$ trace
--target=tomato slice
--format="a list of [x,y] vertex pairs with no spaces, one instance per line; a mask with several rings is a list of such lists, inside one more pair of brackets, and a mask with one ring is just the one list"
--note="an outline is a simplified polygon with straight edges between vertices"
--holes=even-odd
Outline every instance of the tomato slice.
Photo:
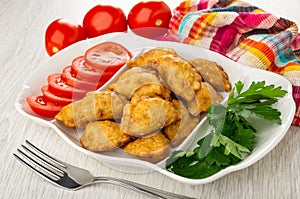
[[70,85],[75,88],[77,89],[89,91],[95,90],[102,86],[105,83],[103,82],[89,82],[78,79],[75,74],[71,73],[71,66],[70,66],[63,68],[62,76],[61,76],[63,81],[67,83],[66,84]]
[[26,100],[31,109],[37,114],[41,116],[49,117],[53,117],[61,110],[62,106],[51,102],[46,102],[44,98],[44,96],[30,96],[26,98]]
[[85,54],[86,63],[90,65],[92,67],[97,71],[113,72],[117,72],[126,62],[132,58],[132,56],[130,52],[123,46],[117,43],[113,42],[103,42],[87,50]]
[[85,56],[77,56],[72,62],[71,69],[71,73],[73,73],[76,77],[78,79],[86,81],[95,83],[96,82],[101,82],[99,81],[105,82],[109,80],[114,74],[114,72],[107,72],[101,71],[103,72],[96,71],[90,66],[85,62]]
[[56,104],[63,105],[63,106],[69,104],[73,102],[72,98],[68,98],[59,96],[56,96],[54,93],[50,92],[47,85],[43,85],[45,86],[42,86],[41,90],[43,94],[45,101],[50,102],[52,102]]
[[48,79],[48,90],[56,95],[56,96],[74,99],[80,99],[85,96],[87,91],[78,89],[71,86],[66,83],[62,80],[61,74],[51,74],[53,75],[49,75],[47,81]]

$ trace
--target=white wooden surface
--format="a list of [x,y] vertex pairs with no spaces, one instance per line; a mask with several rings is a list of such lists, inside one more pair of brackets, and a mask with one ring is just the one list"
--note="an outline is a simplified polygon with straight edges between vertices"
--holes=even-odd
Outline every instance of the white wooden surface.
[[[42,179],[19,163],[11,154],[27,139],[44,149],[51,154],[70,163],[87,169],[96,175],[105,175],[130,180],[168,191],[198,198],[231,198],[271,198],[300,198],[300,149],[300,128],[292,126],[282,141],[267,156],[248,168],[228,175],[210,184],[194,186],[186,185],[167,178],[156,172],[138,172],[131,170],[126,172],[118,170],[110,165],[104,164],[84,154],[80,153],[67,144],[50,128],[41,126],[22,116],[14,109],[14,102],[20,90],[25,77],[39,65],[49,59],[44,49],[44,32],[47,25],[54,20],[62,17],[72,19],[80,23],[86,11],[98,3],[115,5],[121,7],[126,13],[138,0],[125,1],[102,0],[95,1],[81,0],[46,0],[42,1],[28,0],[0,0],[0,7],[0,102],[0,198],[113,198],[145,198],[145,196],[113,185],[99,184],[74,192],[62,190]],[[298,11],[300,4],[298,0],[287,0],[283,2],[279,0],[268,1],[248,0],[269,11],[296,21],[300,24],[300,16]],[[166,1],[172,8],[180,2],[179,0]]]

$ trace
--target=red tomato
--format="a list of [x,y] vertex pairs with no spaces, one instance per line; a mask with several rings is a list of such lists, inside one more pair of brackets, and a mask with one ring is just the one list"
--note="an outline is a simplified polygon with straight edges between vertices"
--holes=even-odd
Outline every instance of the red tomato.
[[70,85],[75,88],[77,89],[89,91],[95,90],[102,86],[105,83],[103,82],[89,82],[81,80],[75,77],[77,76],[71,73],[71,66],[70,66],[63,68],[62,76],[61,76],[63,81],[67,83],[66,84]]
[[100,81],[105,82],[109,80],[114,74],[114,72],[103,72],[105,71],[99,72],[95,71],[94,69],[85,62],[85,56],[78,56],[80,57],[76,57],[72,62],[71,69],[71,73],[72,73],[79,79],[90,82],[98,82]]
[[55,95],[54,93],[50,92],[47,85],[46,85],[42,87],[41,90],[43,94],[45,101],[50,102],[64,106],[65,105],[72,103],[73,100],[71,98],[67,98]]
[[49,75],[47,81],[48,79],[48,88],[50,92],[55,93],[56,97],[57,96],[74,99],[80,99],[85,96],[85,95],[87,91],[83,90],[77,89],[65,83],[62,79],[61,74],[51,74],[53,75]]
[[97,5],[88,11],[84,17],[83,22],[83,27],[87,34],[89,38],[95,37],[101,35],[113,32],[123,32],[127,31],[127,22],[126,17],[122,10],[119,8],[107,5]]
[[49,117],[53,117],[61,110],[62,106],[60,105],[55,104],[51,102],[47,102],[45,101],[43,96],[30,96],[26,98],[26,100],[31,109],[37,114],[41,116]]
[[87,38],[86,34],[82,26],[69,20],[65,19],[58,19],[54,21],[47,27],[45,35],[45,46],[47,53],[51,56],[66,47],[74,43]]
[[172,15],[171,11],[167,4],[166,4],[162,1],[150,1],[146,2],[142,2],[138,3],[134,6],[133,6],[128,15],[128,24],[132,31],[141,36],[153,39],[154,38],[158,36],[160,36],[166,33],[168,29],[170,19],[171,19]]
[[85,59],[87,64],[97,71],[102,72],[100,71],[111,72],[117,72],[127,61],[131,59],[132,56],[130,52],[123,46],[117,43],[113,42],[103,42],[87,50],[85,54]]

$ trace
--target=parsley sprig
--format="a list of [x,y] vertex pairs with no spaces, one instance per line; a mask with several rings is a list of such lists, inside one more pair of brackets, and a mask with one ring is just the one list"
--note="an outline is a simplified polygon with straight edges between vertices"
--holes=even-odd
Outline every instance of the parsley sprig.
[[273,85],[266,85],[265,81],[256,82],[252,82],[248,89],[244,91],[244,84],[240,81],[235,84],[234,88],[230,93],[226,105],[218,104],[213,104],[208,111],[207,118],[209,123],[212,128],[211,132],[197,142],[197,146],[191,151],[174,151],[167,160],[166,167],[169,171],[184,177],[195,179],[205,178],[214,174],[227,167],[238,163],[243,160],[245,156],[253,150],[255,146],[255,139],[257,131],[251,123],[250,116],[255,116],[260,118],[281,125],[280,111],[272,107],[280,98],[284,97],[287,92],[280,87],[276,87]]

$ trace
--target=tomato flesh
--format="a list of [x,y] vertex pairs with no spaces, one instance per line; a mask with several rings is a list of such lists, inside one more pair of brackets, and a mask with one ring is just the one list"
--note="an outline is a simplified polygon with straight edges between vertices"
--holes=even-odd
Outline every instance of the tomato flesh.
[[51,56],[68,46],[76,42],[83,40],[87,38],[87,36],[82,26],[76,23],[66,19],[58,19],[54,21],[47,27],[45,35],[45,48],[48,54]]
[[118,71],[127,61],[131,59],[132,56],[130,52],[123,46],[117,43],[113,42],[103,42],[87,50],[85,54],[86,63],[91,66],[91,67],[97,71],[114,72],[114,73]]
[[114,72],[96,71],[95,70],[95,69],[85,62],[85,56],[78,56],[80,57],[76,57],[72,62],[71,69],[71,73],[73,73],[78,79],[86,81],[95,83],[100,81],[105,82],[111,78],[114,74]]
[[83,27],[87,34],[89,38],[90,38],[94,37],[113,32],[123,32],[127,31],[127,22],[126,17],[123,11],[119,8],[107,5],[97,5],[88,11],[84,17],[83,22]]
[[61,105],[53,104],[55,103],[45,101],[44,96],[30,96],[26,98],[26,100],[31,109],[37,114],[41,116],[49,117],[53,117],[61,110],[62,106]]
[[45,86],[42,86],[41,90],[43,94],[45,101],[50,102],[52,102],[56,104],[62,105],[62,106],[72,103],[72,98],[68,98],[55,95],[54,93],[50,92],[47,85],[43,85]]
[[62,80],[61,74],[51,74],[53,75],[49,75],[47,79],[48,81],[48,90],[53,93],[57,96],[74,99],[80,99],[85,96],[85,95],[87,91],[83,90],[77,89],[69,85]]
[[89,91],[95,90],[101,87],[104,83],[105,82],[89,82],[81,80],[75,77],[77,76],[71,72],[71,66],[70,66],[63,68],[62,76],[61,76],[63,81],[67,84],[77,89]]
[[141,2],[132,7],[128,15],[128,24],[131,30],[138,35],[152,39],[156,37],[160,36],[166,33],[168,30],[169,23],[172,16],[171,10],[168,6],[167,4],[162,1],[150,1],[146,2]]

